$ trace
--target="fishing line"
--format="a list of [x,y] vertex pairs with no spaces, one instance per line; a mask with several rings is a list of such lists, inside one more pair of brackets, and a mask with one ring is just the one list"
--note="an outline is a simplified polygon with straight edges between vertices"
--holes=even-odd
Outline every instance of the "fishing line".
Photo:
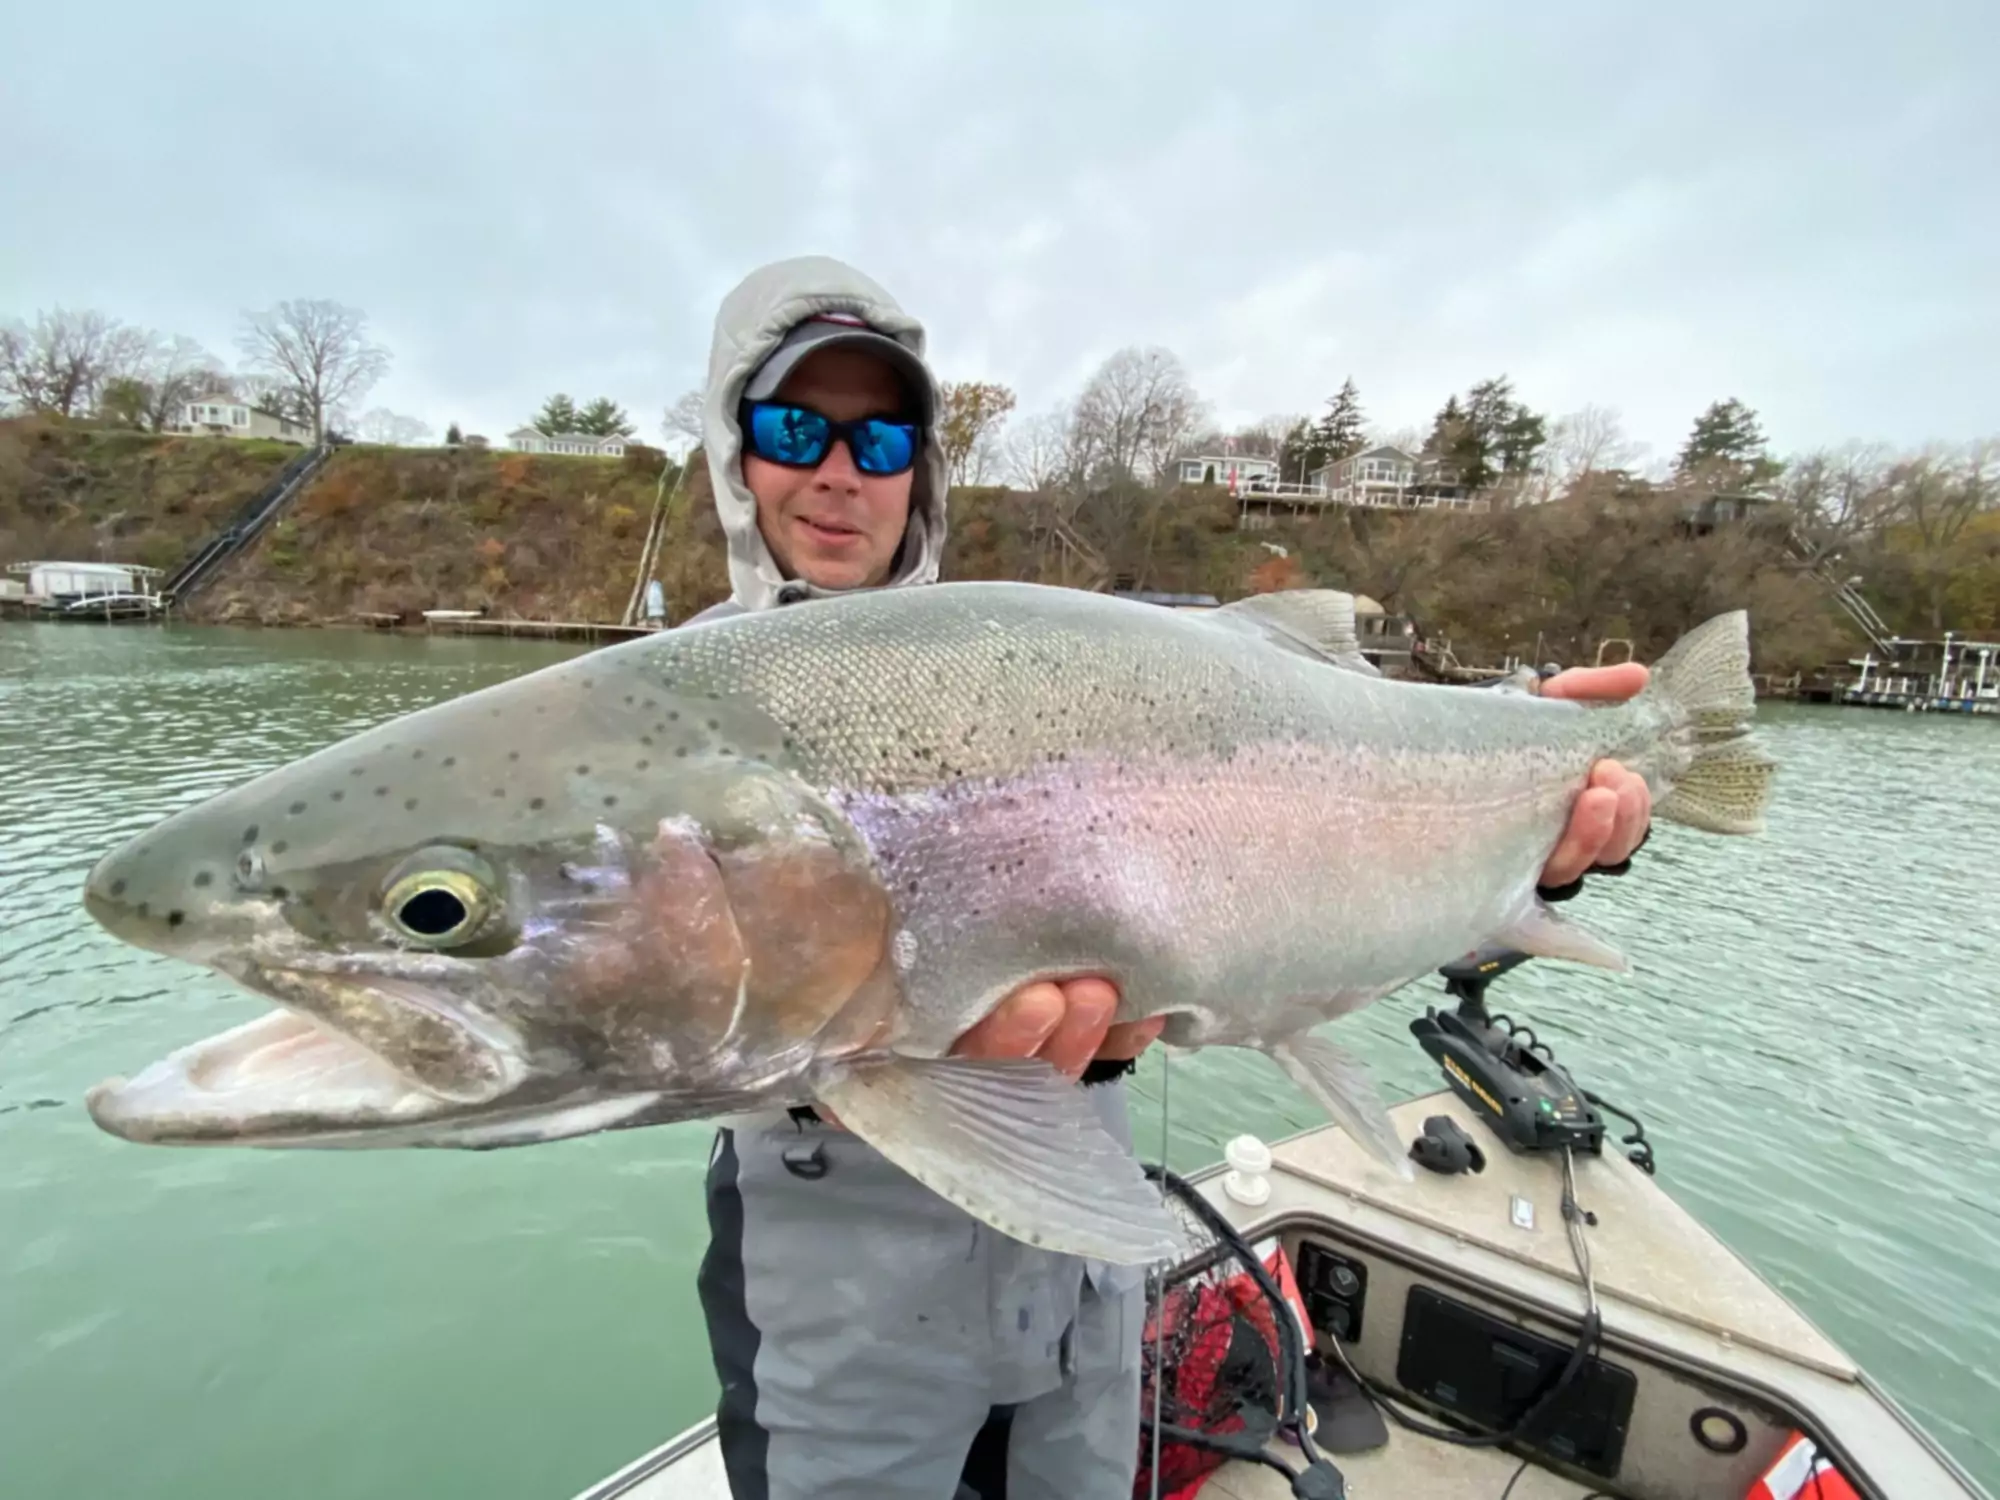
[[[1159,1263],[1154,1268],[1155,1347],[1153,1391],[1153,1415],[1151,1437],[1151,1475],[1149,1488],[1151,1500],[1159,1500],[1161,1479],[1160,1454],[1162,1435],[1161,1417],[1165,1370],[1163,1355],[1166,1314],[1166,1263]],[[1161,1196],[1163,1209],[1168,1207],[1170,1194],[1165,1178],[1170,1122],[1169,1099],[1170,1051],[1163,1046],[1160,1051],[1161,1065],[1161,1101],[1159,1159],[1162,1165]]]

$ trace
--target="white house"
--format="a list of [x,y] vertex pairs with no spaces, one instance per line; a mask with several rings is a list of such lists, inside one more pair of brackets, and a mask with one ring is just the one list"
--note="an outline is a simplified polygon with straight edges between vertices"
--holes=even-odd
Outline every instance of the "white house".
[[313,436],[311,427],[242,401],[226,397],[212,397],[190,402],[183,408],[172,430],[189,433],[247,438],[273,439],[305,445],[312,442]]
[[509,433],[509,445],[518,451],[529,453],[603,457],[621,457],[625,451],[627,438],[616,435],[598,436],[576,433],[548,435],[530,426],[524,426]]
[[1255,483],[1273,483],[1279,479],[1279,464],[1276,459],[1227,454],[1186,456],[1177,461],[1179,480],[1184,483],[1235,485],[1240,489]]
[[1308,481],[1321,487],[1333,503],[1366,506],[1395,506],[1417,481],[1419,462],[1418,457],[1394,446],[1383,445],[1365,450],[1315,471]]
[[13,565],[8,571],[27,576],[26,600],[53,603],[65,603],[76,600],[114,595],[151,595],[154,591],[152,580],[160,575],[161,569],[136,565],[95,562],[37,561]]

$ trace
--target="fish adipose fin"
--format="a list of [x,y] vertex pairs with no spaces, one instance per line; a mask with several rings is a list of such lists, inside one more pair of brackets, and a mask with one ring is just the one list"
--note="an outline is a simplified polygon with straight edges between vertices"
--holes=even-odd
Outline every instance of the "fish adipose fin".
[[1750,658],[1747,613],[1737,611],[1718,616],[1685,635],[1653,667],[1645,695],[1669,700],[1692,725],[1695,744],[1691,763],[1653,807],[1655,816],[1710,832],[1747,835],[1762,832],[1776,767],[1752,739],[1750,726],[1755,707],[1755,691],[1749,674]]
[[1621,953],[1576,923],[1561,916],[1547,904],[1537,901],[1526,916],[1494,937],[1492,942],[1535,957],[1563,959],[1624,973],[1630,971],[1630,963]]
[[1185,1242],[1157,1187],[1147,1181],[1136,1159],[1113,1138],[1081,1088],[1042,1061],[902,1060],[860,1068],[815,1091],[849,1129],[926,1186],[1001,1233],[1042,1248],[1122,1264],[1148,1264],[1185,1254]]
[[1304,1091],[1319,1102],[1360,1146],[1379,1159],[1400,1178],[1407,1181],[1414,1175],[1403,1143],[1377,1087],[1363,1063],[1337,1044],[1304,1032],[1270,1049],[1270,1054]]
[[1277,645],[1366,675],[1381,676],[1378,668],[1361,654],[1353,595],[1335,590],[1288,590],[1248,597],[1220,607],[1214,616],[1226,625],[1250,627]]

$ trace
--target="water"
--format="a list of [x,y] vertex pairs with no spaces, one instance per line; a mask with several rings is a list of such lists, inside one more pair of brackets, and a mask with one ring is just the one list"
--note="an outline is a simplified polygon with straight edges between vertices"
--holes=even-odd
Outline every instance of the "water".
[[[262,1010],[216,978],[112,943],[83,918],[77,884],[99,851],[194,799],[386,717],[560,659],[559,645],[305,633],[0,625],[0,1466],[6,1494],[130,1492],[170,1500],[454,1494],[545,1500],[570,1493],[711,1409],[714,1387],[692,1281],[704,1238],[699,1185],[711,1132],[695,1124],[500,1153],[236,1153],[140,1149],[97,1132],[78,1103],[88,1085]],[[1767,838],[1712,840],[1662,826],[1626,881],[1599,881],[1570,909],[1633,957],[1633,977],[1532,964],[1494,990],[1495,1005],[1531,1022],[1588,1083],[1646,1118],[1664,1185],[1851,1352],[1988,1486],[2000,1487],[2000,1103],[1985,1074],[2000,1050],[2000,938],[1985,909],[2000,832],[2000,725],[1803,708],[1765,714],[1784,780]],[[1316,1112],[1263,1060],[1223,1052],[1174,1062],[1170,1163],[1189,1170],[1240,1129],[1275,1134],[1319,1122]],[[1427,982],[1340,1026],[1398,1097],[1430,1088],[1434,1077],[1404,1028],[1437,986]],[[1158,1062],[1141,1072],[1134,1108],[1142,1143],[1157,1145]]]

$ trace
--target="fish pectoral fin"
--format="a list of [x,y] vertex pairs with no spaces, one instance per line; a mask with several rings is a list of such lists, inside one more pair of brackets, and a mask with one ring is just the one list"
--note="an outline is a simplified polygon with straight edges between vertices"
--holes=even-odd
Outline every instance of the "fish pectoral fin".
[[1185,1254],[1185,1243],[1157,1185],[1149,1183],[1135,1158],[1114,1139],[1079,1086],[1042,1061],[985,1061],[913,1058],[862,1067],[815,1091],[846,1127],[927,1187],[1003,1234],[1039,1247],[1120,1264],[1148,1264]]
[[1410,1180],[1414,1174],[1402,1139],[1375,1084],[1364,1063],[1337,1044],[1307,1032],[1269,1049],[1270,1054],[1307,1093],[1323,1105],[1352,1138],[1404,1180]]
[[1536,957],[1565,959],[1622,973],[1630,971],[1630,963],[1620,952],[1579,925],[1559,915],[1546,903],[1538,901],[1522,919],[1494,937],[1493,943]]

